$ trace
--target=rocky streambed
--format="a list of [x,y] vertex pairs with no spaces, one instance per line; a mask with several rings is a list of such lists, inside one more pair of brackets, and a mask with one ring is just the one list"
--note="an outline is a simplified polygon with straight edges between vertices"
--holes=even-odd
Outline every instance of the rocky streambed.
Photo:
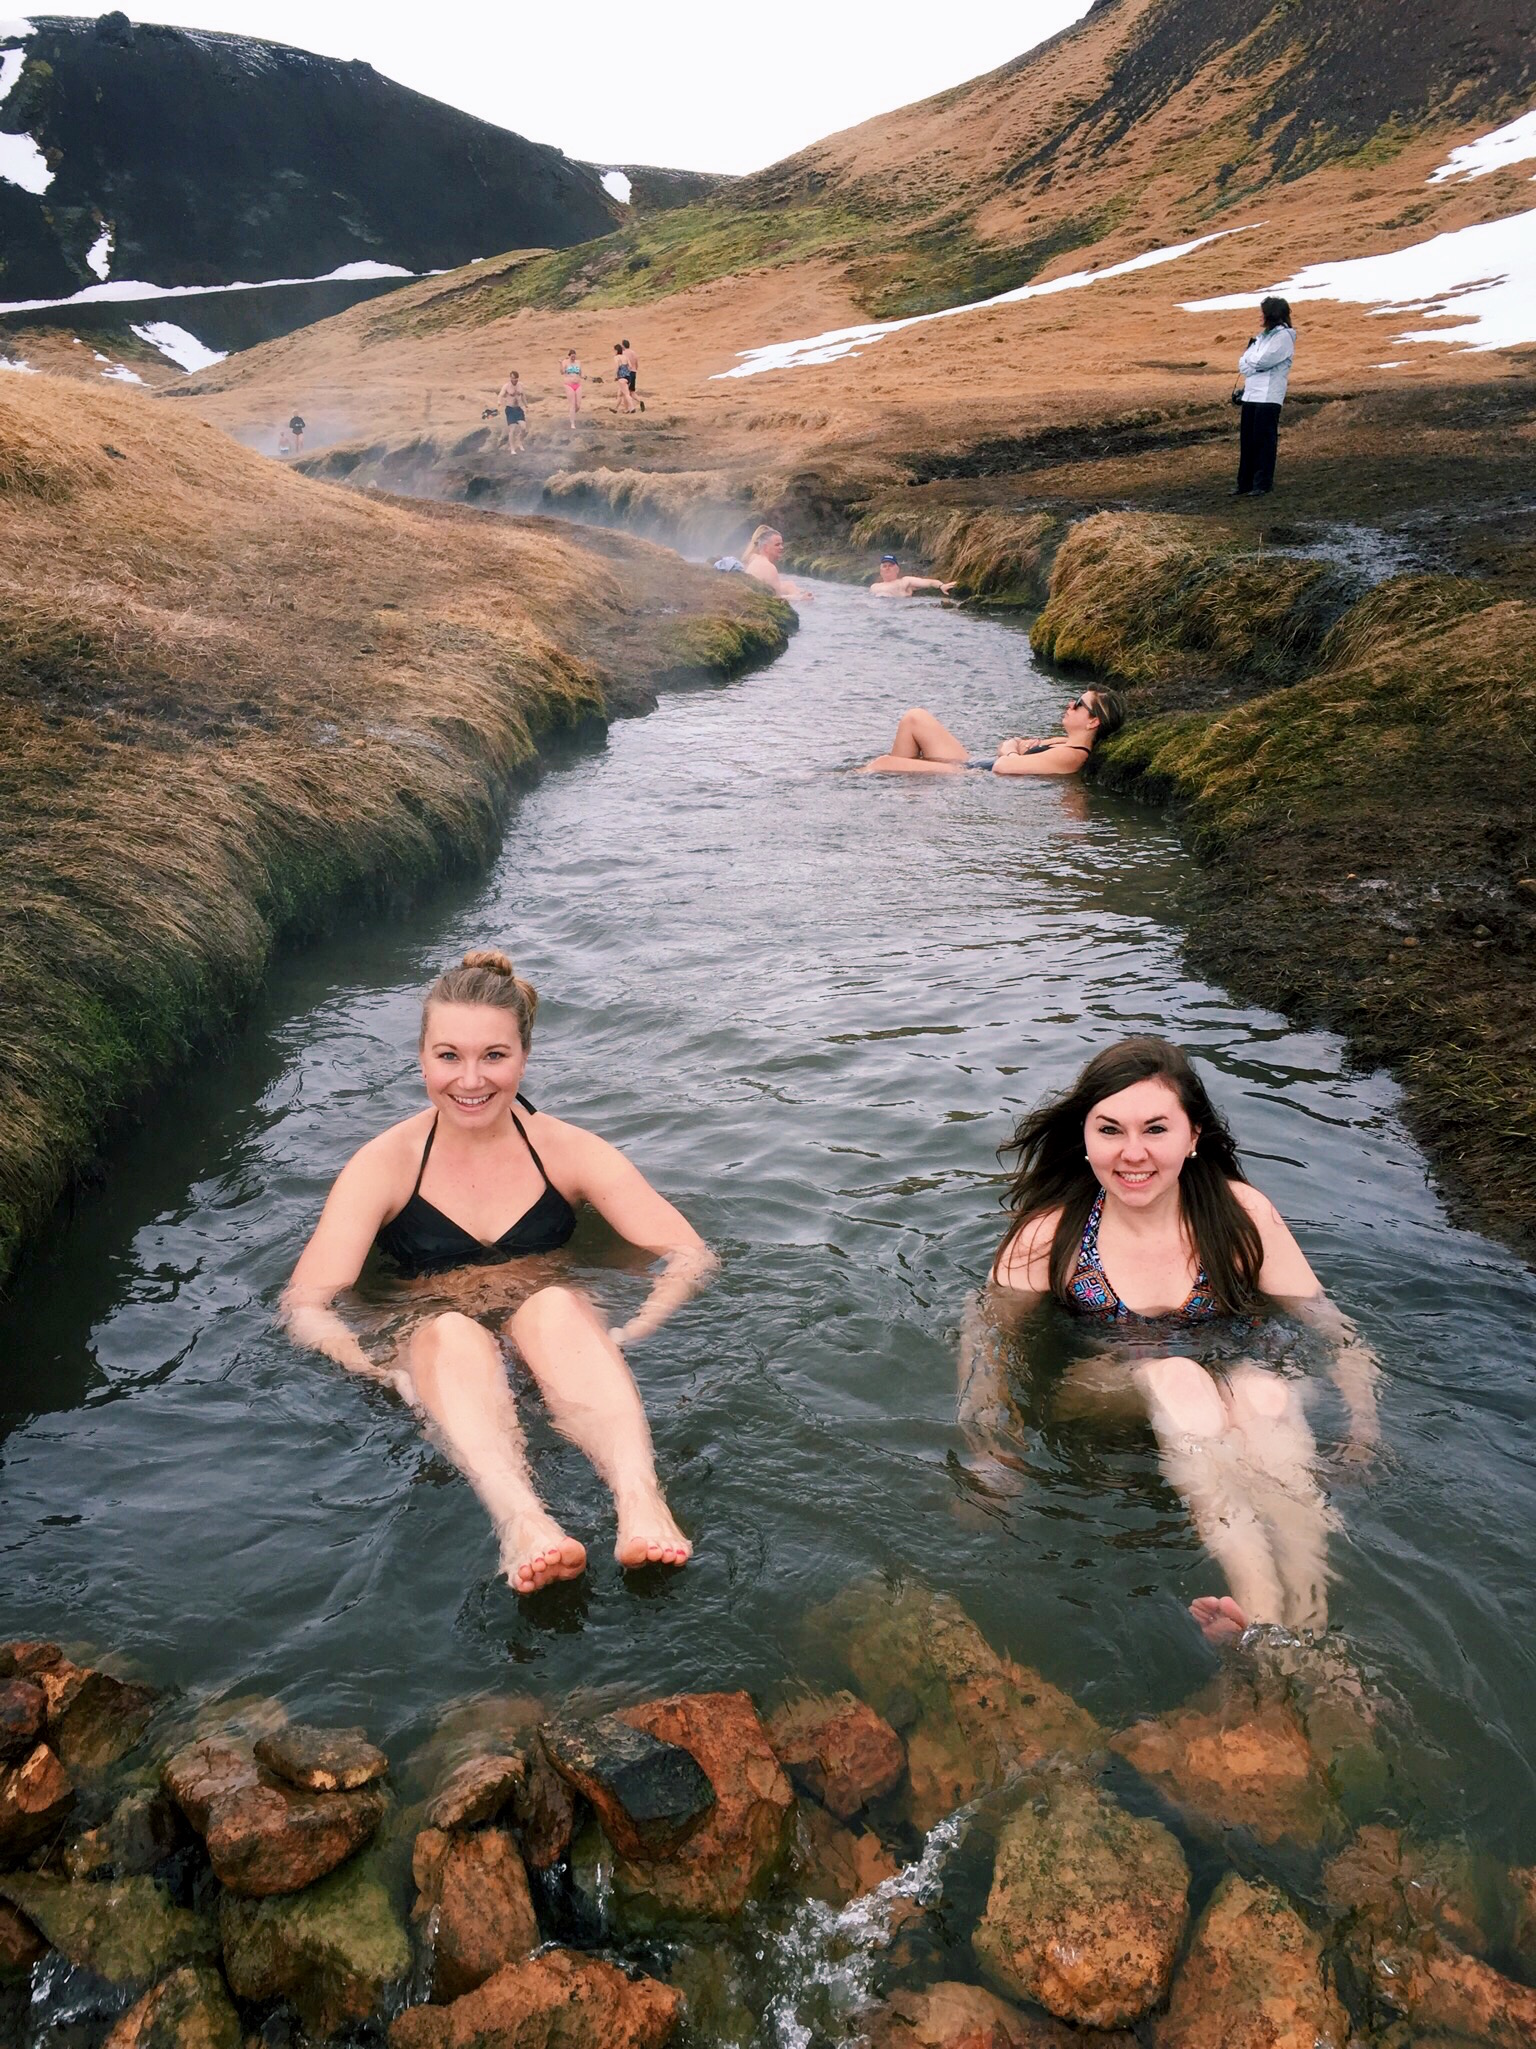
[[458,1703],[414,1754],[392,1760],[359,1730],[311,1728],[258,1697],[197,1705],[35,1641],[0,1645],[0,2033],[7,2042],[113,2049],[244,2049],[359,2041],[401,2049],[660,2049],[660,2045],[869,2043],[873,2049],[1300,2049],[1536,2041],[1536,1866],[1506,1869],[1401,1824],[1387,1721],[1339,1649],[1254,1630],[1207,1689],[1177,1709],[1112,1730],[1041,1674],[995,1652],[956,1602],[923,1586],[852,1588],[813,1619],[818,1639],[837,1645],[846,1685],[765,1702],[723,1689],[580,1713],[509,1692]]

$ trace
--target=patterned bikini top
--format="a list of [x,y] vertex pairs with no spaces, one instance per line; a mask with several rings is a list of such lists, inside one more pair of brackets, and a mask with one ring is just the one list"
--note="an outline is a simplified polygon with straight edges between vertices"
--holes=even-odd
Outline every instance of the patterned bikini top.
[[1131,1322],[1200,1321],[1217,1317],[1223,1313],[1209,1287],[1202,1263],[1188,1298],[1178,1310],[1147,1317],[1128,1308],[1118,1297],[1104,1273],[1099,1254],[1098,1236],[1105,1195],[1101,1189],[1085,1225],[1074,1272],[1068,1287],[1076,1312],[1102,1322]]

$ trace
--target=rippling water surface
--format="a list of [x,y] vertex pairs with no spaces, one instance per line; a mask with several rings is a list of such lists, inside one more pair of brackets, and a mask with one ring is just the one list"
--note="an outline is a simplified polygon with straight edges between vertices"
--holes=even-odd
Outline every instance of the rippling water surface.
[[[962,778],[857,779],[838,771],[884,745],[903,705],[924,701],[980,749],[1008,731],[1050,729],[1064,689],[1032,668],[1026,637],[995,623],[824,587],[782,661],[736,686],[674,697],[552,773],[518,804],[496,869],[399,919],[363,918],[279,972],[250,1027],[161,1100],[0,1311],[5,1435],[0,1445],[0,1633],[59,1633],[137,1652],[152,1677],[204,1694],[268,1691],[301,1714],[363,1722],[402,1756],[452,1700],[494,1689],[610,1701],[715,1684],[771,1691],[808,1658],[804,1616],[852,1576],[917,1573],[957,1596],[990,1636],[1114,1719],[1184,1697],[1212,1668],[1184,1604],[1216,1583],[1147,1443],[1046,1437],[1017,1500],[981,1502],[965,1484],[953,1414],[956,1324],[998,1236],[996,1147],[1016,1114],[1125,1030],[1160,1029],[1196,1050],[1262,1185],[1383,1358],[1386,1459],[1366,1483],[1338,1482],[1334,1619],[1415,1734],[1402,1800],[1507,1856],[1536,1857],[1532,1278],[1503,1250],[1446,1224],[1385,1079],[1347,1074],[1336,1042],[1235,1002],[1179,966],[1177,916],[1189,865],[1167,820],[1091,790]],[[392,1397],[292,1348],[273,1327],[273,1304],[337,1167],[360,1140],[420,1104],[413,1054],[419,987],[468,943],[505,943],[542,992],[529,1094],[621,1143],[724,1254],[719,1282],[634,1355],[674,1507],[699,1546],[695,1564],[658,1585],[618,1574],[606,1496],[578,1455],[533,1421],[540,1484],[596,1561],[585,1586],[519,1605],[499,1581],[484,1514]],[[574,1256],[615,1308],[638,1298],[640,1271],[589,1223]],[[1339,1424],[1325,1397],[1315,1415],[1325,1447]]]

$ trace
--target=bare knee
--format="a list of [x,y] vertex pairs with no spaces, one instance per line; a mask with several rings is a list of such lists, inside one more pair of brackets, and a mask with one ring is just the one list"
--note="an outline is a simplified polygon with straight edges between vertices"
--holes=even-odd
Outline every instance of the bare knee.
[[439,1364],[457,1354],[461,1355],[471,1349],[481,1349],[491,1341],[487,1332],[471,1318],[461,1312],[447,1311],[428,1319],[416,1328],[411,1337],[411,1352],[415,1361],[426,1364]]
[[509,1320],[509,1331],[518,1340],[558,1335],[561,1331],[570,1329],[573,1323],[591,1323],[594,1315],[585,1298],[575,1290],[556,1284],[539,1289],[522,1303]]
[[1291,1388],[1280,1376],[1257,1367],[1247,1366],[1239,1369],[1231,1376],[1234,1392],[1249,1411],[1265,1420],[1278,1420],[1291,1410],[1293,1397]]
[[1147,1362],[1136,1369],[1136,1377],[1159,1422],[1176,1431],[1199,1436],[1221,1435],[1228,1425],[1227,1412],[1212,1378],[1197,1362],[1186,1357],[1169,1357]]

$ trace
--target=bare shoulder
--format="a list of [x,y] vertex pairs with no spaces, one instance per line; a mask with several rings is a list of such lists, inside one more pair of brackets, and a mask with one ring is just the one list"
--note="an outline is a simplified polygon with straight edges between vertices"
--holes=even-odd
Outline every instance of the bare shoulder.
[[596,1134],[582,1126],[548,1112],[528,1110],[520,1107],[518,1113],[530,1138],[546,1162],[574,1170],[613,1154],[615,1149]]
[[346,1163],[341,1173],[349,1180],[386,1187],[404,1175],[413,1182],[432,1123],[433,1113],[429,1108],[391,1125],[361,1146]]
[[1232,1194],[1262,1232],[1267,1228],[1287,1229],[1284,1220],[1273,1202],[1260,1190],[1247,1181],[1235,1180],[1228,1183]]
[[1062,1212],[1058,1206],[1030,1218],[994,1262],[991,1278],[1000,1286],[1020,1293],[1043,1294],[1048,1290],[1050,1253]]

